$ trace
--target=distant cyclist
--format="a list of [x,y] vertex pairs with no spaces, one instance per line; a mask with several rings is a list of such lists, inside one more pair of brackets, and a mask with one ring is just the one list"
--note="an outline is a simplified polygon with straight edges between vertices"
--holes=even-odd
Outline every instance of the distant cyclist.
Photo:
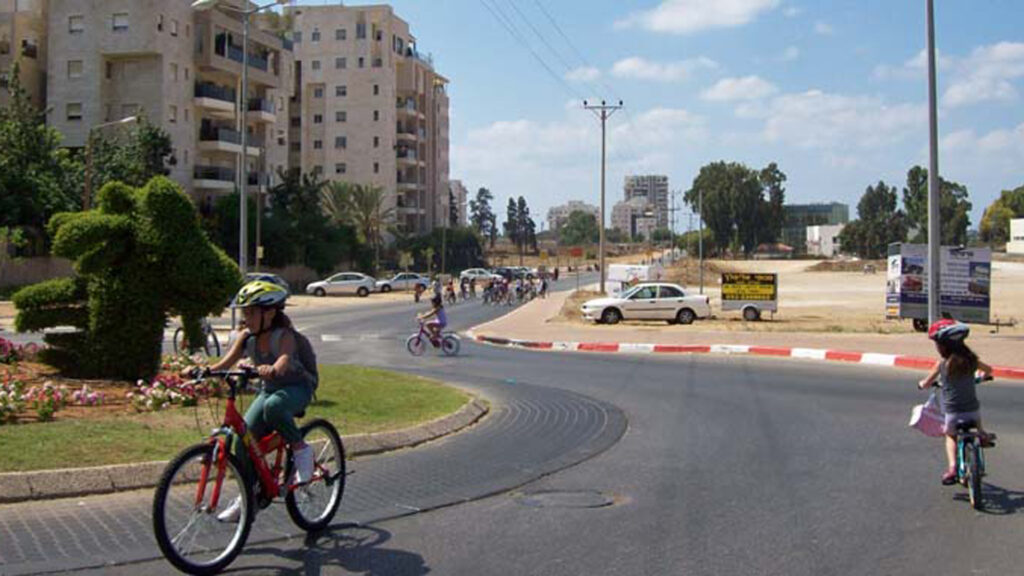
[[965,424],[976,426],[983,446],[990,446],[996,435],[986,433],[982,427],[980,404],[976,394],[976,373],[980,371],[987,376],[991,376],[992,368],[983,362],[978,357],[964,342],[970,331],[967,325],[948,319],[936,321],[929,329],[929,338],[934,341],[938,352],[942,358],[931,371],[918,385],[920,389],[928,389],[938,380],[942,390],[942,404],[945,415],[945,444],[948,467],[942,478],[942,485],[953,485],[956,481],[956,440],[957,426]]
[[425,323],[425,327],[429,330],[433,340],[439,339],[442,331],[448,324],[446,312],[444,306],[443,299],[439,296],[434,296],[431,301],[432,309],[426,313],[420,314],[416,317],[421,321],[426,321],[432,318],[436,320]]

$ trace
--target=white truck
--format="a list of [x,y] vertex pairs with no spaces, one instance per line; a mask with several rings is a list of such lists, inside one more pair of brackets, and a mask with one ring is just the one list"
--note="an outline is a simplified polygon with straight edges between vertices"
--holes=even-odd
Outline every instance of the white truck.
[[614,293],[620,292],[642,282],[658,282],[662,280],[665,274],[663,268],[659,265],[609,264],[608,269],[607,281],[612,284]]

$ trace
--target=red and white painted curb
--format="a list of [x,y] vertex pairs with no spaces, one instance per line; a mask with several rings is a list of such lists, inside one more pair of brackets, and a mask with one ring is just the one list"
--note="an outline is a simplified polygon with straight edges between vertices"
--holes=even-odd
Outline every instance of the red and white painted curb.
[[[925,370],[929,370],[936,364],[936,358],[931,358],[901,355],[818,349],[725,344],[705,345],[671,345],[640,343],[560,342],[539,342],[488,336],[467,332],[472,340],[489,344],[535,350],[612,353],[653,354],[747,354],[761,356],[782,357],[841,362]],[[993,366],[995,378],[1024,380],[1024,368]]]

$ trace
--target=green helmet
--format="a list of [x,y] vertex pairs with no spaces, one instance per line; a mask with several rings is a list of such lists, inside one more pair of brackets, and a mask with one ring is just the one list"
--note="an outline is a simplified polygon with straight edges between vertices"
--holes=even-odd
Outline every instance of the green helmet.
[[285,302],[288,297],[288,292],[283,288],[270,282],[264,281],[253,281],[244,285],[235,298],[232,304],[232,308],[263,307],[268,308],[279,307],[283,307]]

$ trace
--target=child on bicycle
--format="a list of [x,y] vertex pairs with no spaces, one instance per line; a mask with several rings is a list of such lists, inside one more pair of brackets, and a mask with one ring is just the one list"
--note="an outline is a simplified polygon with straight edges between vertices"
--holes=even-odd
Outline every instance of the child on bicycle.
[[425,321],[431,318],[436,318],[436,320],[426,323],[425,326],[431,334],[431,339],[436,341],[440,338],[442,330],[447,326],[447,317],[442,298],[439,296],[434,296],[431,301],[432,309],[427,312],[417,316],[418,320]]
[[971,329],[966,325],[947,318],[934,323],[929,330],[929,338],[934,341],[941,359],[925,378],[918,383],[920,390],[929,389],[937,380],[942,390],[942,404],[945,415],[944,431],[946,435],[945,444],[948,467],[941,480],[943,485],[953,485],[956,481],[956,442],[957,426],[967,424],[976,426],[983,446],[991,446],[996,434],[989,434],[983,429],[980,412],[980,403],[976,394],[976,373],[979,371],[990,377],[993,369],[981,360],[964,342]]
[[[310,372],[299,359],[291,322],[283,311],[288,292],[280,286],[265,281],[254,281],[243,286],[232,304],[232,308],[241,308],[244,318],[244,328],[225,357],[211,367],[211,371],[227,370],[245,357],[253,364],[263,383],[262,389],[245,414],[246,425],[253,438],[259,439],[276,430],[291,447],[296,470],[294,482],[300,484],[310,482],[314,473],[313,450],[304,442],[293,416],[306,409],[313,397],[313,380]],[[241,498],[237,498],[217,519],[223,522],[237,522],[240,515]],[[236,441],[236,452],[242,461],[248,463],[245,447]]]

